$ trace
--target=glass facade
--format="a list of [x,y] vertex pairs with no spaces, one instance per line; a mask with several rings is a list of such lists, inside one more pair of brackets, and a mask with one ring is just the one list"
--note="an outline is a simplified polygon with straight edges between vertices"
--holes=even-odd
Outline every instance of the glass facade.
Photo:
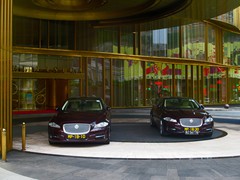
[[39,20],[20,17],[13,17],[13,106],[13,110],[38,109],[50,109],[60,105],[65,98],[77,96],[101,96],[111,107],[148,107],[157,96],[186,96],[196,98],[200,103],[209,104],[240,103],[240,71],[238,67],[240,63],[240,35],[217,27],[206,23],[196,23],[175,27],[159,29],[143,24],[138,26],[134,25],[100,28],[95,28],[84,22]]
[[179,27],[174,27],[170,28],[160,29],[154,30],[142,31],[141,34],[141,55],[151,56],[168,57],[179,57]]
[[202,60],[206,60],[205,43],[205,24],[201,23],[193,23],[195,24],[186,25],[182,27],[182,38],[183,36],[182,42],[183,40],[182,54],[183,58],[193,59]]

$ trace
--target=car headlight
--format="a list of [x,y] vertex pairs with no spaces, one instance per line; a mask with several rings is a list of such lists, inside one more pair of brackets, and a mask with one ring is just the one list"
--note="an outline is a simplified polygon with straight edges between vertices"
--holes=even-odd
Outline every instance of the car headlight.
[[170,122],[175,122],[176,124],[177,120],[170,117],[164,117],[163,120]]
[[101,130],[101,129],[106,127],[110,124],[108,122],[104,121],[105,122],[101,122],[97,124],[96,123],[92,123],[93,129],[93,131]]
[[108,126],[109,123],[107,122],[102,122],[97,124],[93,127],[96,128],[102,128]]
[[48,125],[53,128],[60,128],[60,126],[54,122],[49,122],[49,124]]
[[205,123],[209,123],[213,122],[213,118],[211,117],[207,117],[209,118],[205,119]]

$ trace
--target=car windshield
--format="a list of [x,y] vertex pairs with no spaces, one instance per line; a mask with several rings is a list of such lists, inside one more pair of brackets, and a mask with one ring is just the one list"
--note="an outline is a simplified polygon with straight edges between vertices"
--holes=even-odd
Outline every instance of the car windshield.
[[168,98],[170,99],[165,99],[164,103],[164,107],[168,109],[199,109],[200,107],[198,103],[194,100],[193,99],[189,99],[173,98]]
[[63,111],[71,111],[75,112],[92,111],[101,111],[103,108],[100,100],[77,100],[73,99],[75,100],[70,100],[66,101],[62,108]]

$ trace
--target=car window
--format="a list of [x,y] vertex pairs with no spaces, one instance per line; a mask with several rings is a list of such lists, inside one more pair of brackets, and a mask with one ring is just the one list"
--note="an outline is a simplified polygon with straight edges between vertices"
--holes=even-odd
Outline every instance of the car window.
[[62,110],[65,111],[80,112],[85,111],[101,111],[103,108],[102,104],[100,100],[69,100],[63,105]]
[[199,104],[195,101],[196,100],[190,99],[173,98],[171,99],[166,99],[164,103],[164,107],[170,109],[198,109],[200,108]]

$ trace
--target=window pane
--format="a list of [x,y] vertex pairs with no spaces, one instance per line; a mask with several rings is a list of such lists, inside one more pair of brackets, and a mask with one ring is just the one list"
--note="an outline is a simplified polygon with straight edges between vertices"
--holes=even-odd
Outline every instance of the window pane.
[[106,29],[96,29],[95,32],[96,35],[95,42],[94,50],[96,51],[105,52],[111,52],[118,53],[118,32],[117,28],[110,28]]
[[185,80],[186,76],[185,72],[186,66],[184,65],[175,65],[175,90],[176,96],[185,97],[186,95],[186,78]]
[[120,53],[127,54],[133,54],[133,41],[134,43],[133,38],[134,36],[132,28],[128,27],[130,28],[124,26],[124,27],[121,28],[121,32],[120,39],[121,37]]
[[111,69],[110,64],[110,59],[104,59],[105,67],[105,89],[104,87],[105,91],[105,98],[104,100],[107,105],[110,105],[111,103],[111,74],[110,67]]
[[42,79],[13,79],[12,85],[13,89],[13,101],[12,99],[13,105],[13,109],[16,110],[22,110],[29,109],[27,110],[45,109],[46,107],[46,81]]
[[239,73],[240,75],[240,69],[236,68],[233,68],[229,69],[229,86],[231,90],[232,88],[232,91],[230,91],[230,102],[233,103],[239,103],[240,101],[240,78]]
[[224,56],[223,58],[224,64],[235,65],[240,65],[240,35],[234,34],[230,32],[224,32],[223,41],[223,46]]
[[203,71],[204,75],[204,90],[203,88],[204,94],[204,104],[211,104],[222,103],[226,102],[226,95],[227,91],[226,82],[226,70],[225,68],[217,67],[204,67]]
[[195,23],[193,24],[182,26],[182,39],[183,44],[182,51],[183,49],[182,55],[184,58],[188,58],[201,60],[205,60],[205,28],[204,24],[199,23]]
[[155,101],[156,98],[166,96],[171,96],[172,94],[172,66],[171,64],[159,63],[150,62],[146,62],[146,67],[145,71],[146,75],[146,83],[147,105],[151,105],[152,101]]
[[216,33],[214,28],[210,26],[208,28],[208,61],[212,62],[216,62]]
[[99,58],[89,58],[88,61],[88,68],[87,66],[88,72],[87,71],[88,79],[88,96],[95,96],[103,98],[103,78],[102,74],[103,70],[102,67],[103,59]]
[[20,46],[35,47],[39,47],[39,24],[40,20],[36,19],[26,18],[21,17],[13,16],[13,46]]
[[114,89],[113,96],[114,100],[113,101],[113,106],[116,106],[121,107],[126,106],[126,99],[125,95],[127,94],[126,83],[124,81],[124,61],[120,60],[113,60],[113,91]]

